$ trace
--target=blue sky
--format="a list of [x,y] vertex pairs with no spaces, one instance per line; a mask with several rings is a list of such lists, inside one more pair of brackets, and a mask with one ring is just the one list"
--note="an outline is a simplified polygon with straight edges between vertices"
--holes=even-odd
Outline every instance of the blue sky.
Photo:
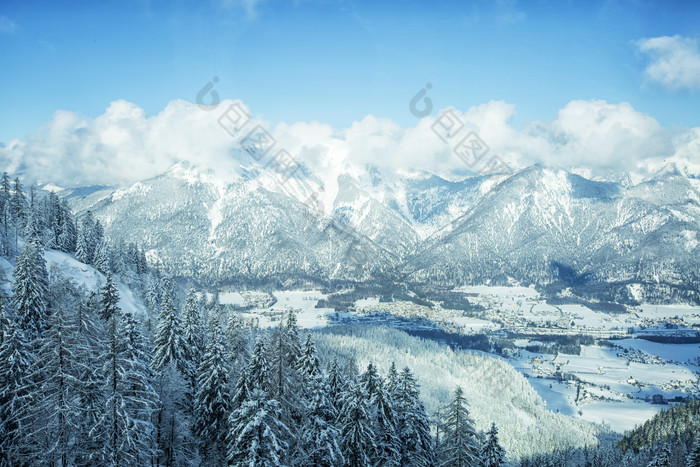
[[[409,99],[428,83],[436,111],[450,105],[463,110],[493,101],[503,101],[515,107],[509,122],[515,129],[534,121],[552,121],[570,101],[599,99],[614,105],[627,101],[635,111],[652,117],[665,128],[688,128],[700,125],[700,78],[693,76],[700,56],[696,42],[700,39],[700,2],[604,1],[405,1],[401,2],[310,0],[213,0],[191,1],[123,0],[118,2],[26,1],[4,0],[0,5],[0,55],[4,64],[0,77],[0,142],[26,138],[61,109],[89,119],[102,115],[112,102],[122,99],[135,104],[151,116],[159,113],[173,100],[195,101],[196,93],[216,76],[215,89],[223,99],[241,99],[254,114],[273,124],[318,121],[343,129],[369,115],[389,119],[406,128],[418,121],[408,110]],[[644,40],[664,37],[673,42],[643,49]],[[664,62],[651,70],[654,60]]]
[[75,111],[86,116],[97,116],[116,98],[134,102],[153,115],[174,99],[194,100],[196,93],[214,76],[221,78],[216,88],[223,98],[241,99],[256,113],[273,122],[317,120],[342,127],[369,114],[389,118],[406,125],[414,123],[406,102],[426,83],[432,83],[431,96],[438,107],[450,105],[461,108],[501,99],[516,106],[519,121],[552,119],[569,100],[597,98],[613,102],[625,101],[664,124],[685,126],[700,125],[700,93],[692,91],[669,91],[644,80],[645,59],[635,42],[648,37],[679,35],[700,38],[700,5],[696,2],[569,2],[565,1],[503,2],[440,1],[436,2],[304,2],[161,2],[157,1],[83,2],[3,1],[0,14],[14,25],[11,32],[0,33],[0,54],[5,65],[0,77],[1,117],[0,142],[31,133],[58,109]]

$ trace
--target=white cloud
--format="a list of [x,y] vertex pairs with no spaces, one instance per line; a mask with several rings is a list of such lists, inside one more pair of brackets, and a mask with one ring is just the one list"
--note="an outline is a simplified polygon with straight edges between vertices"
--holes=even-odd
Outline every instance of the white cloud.
[[652,82],[671,90],[700,89],[700,53],[697,40],[676,35],[674,36],[664,36],[645,39],[638,42],[639,50],[649,57],[649,62],[645,70],[646,77]]
[[0,33],[11,34],[15,33],[18,29],[18,25],[12,20],[5,16],[0,16]]
[[[259,122],[269,129],[277,141],[273,154],[283,148],[327,181],[348,165],[370,164],[389,169],[410,168],[423,169],[443,175],[466,171],[470,168],[430,129],[436,119],[431,116],[421,119],[414,127],[404,128],[391,120],[368,116],[342,130],[320,122],[283,123],[273,127],[254,119],[235,139],[218,124],[218,118],[233,104],[244,106],[241,102],[224,101],[215,109],[206,111],[194,104],[177,99],[156,115],[148,117],[138,105],[124,101],[115,101],[97,118],[87,119],[66,111],[55,112],[53,119],[24,141],[13,140],[0,149],[0,161],[9,172],[25,174],[28,179],[68,186],[103,184],[113,185],[130,183],[163,173],[177,162],[184,160],[223,174],[234,172],[241,161],[235,156],[241,137]],[[577,101],[567,104],[551,122],[534,122],[517,129],[511,123],[516,107],[502,101],[494,101],[471,108],[463,112],[452,109],[464,124],[463,132],[475,131],[490,147],[489,156],[496,154],[513,166],[520,167],[538,162],[576,170],[594,176],[607,176],[624,171],[646,173],[672,160],[696,175],[700,172],[700,150],[700,128],[671,131],[660,126],[656,120],[635,110],[627,103],[611,104],[601,100]]]

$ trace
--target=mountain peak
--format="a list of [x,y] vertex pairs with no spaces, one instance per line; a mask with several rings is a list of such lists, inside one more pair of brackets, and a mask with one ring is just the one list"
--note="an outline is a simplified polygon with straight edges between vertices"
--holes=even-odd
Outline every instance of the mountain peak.
[[674,162],[667,162],[663,167],[647,177],[644,181],[649,181],[662,179],[667,178],[671,178],[680,177],[687,178],[687,174]]

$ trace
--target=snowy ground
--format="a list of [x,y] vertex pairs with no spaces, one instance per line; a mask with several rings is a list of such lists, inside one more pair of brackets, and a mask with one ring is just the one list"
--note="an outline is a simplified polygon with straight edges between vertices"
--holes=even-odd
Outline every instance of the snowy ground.
[[[240,315],[245,319],[256,319],[260,327],[269,327],[278,325],[280,321],[285,319],[289,311],[293,310],[296,314],[298,324],[300,328],[306,329],[322,327],[328,325],[327,315],[336,313],[333,309],[323,308],[315,308],[319,300],[327,298],[318,291],[277,291],[273,293],[276,302],[270,307],[258,307],[245,311]],[[252,292],[228,292],[220,294],[219,299],[221,304],[231,304],[241,306],[250,303],[251,297],[247,295]]]

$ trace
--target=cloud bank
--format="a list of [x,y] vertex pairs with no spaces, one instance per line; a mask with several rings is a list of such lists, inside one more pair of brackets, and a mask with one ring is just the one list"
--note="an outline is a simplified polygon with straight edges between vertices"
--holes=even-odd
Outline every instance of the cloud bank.
[[649,58],[649,62],[645,70],[645,74],[649,81],[674,91],[683,90],[700,89],[700,51],[697,40],[676,35],[674,36],[664,36],[645,39],[638,42],[639,50]]
[[[423,117],[414,127],[404,128],[392,120],[368,116],[344,129],[313,121],[274,125],[258,120],[242,102],[225,100],[215,108],[205,108],[182,100],[172,101],[157,115],[149,116],[136,104],[120,100],[111,103],[103,114],[95,118],[83,118],[72,112],[59,111],[34,134],[23,140],[13,140],[0,149],[0,160],[5,171],[25,176],[28,180],[68,187],[95,185],[124,185],[161,174],[178,162],[185,161],[224,175],[236,170],[241,161],[240,142],[247,130],[233,136],[219,124],[219,119],[232,104],[253,116],[246,129],[259,125],[268,129],[277,141],[271,153],[284,149],[323,178],[331,177],[348,166],[370,164],[387,170],[422,169],[445,176],[468,172],[469,168],[431,128],[435,124],[436,116]],[[637,111],[628,103],[612,104],[602,100],[576,100],[568,103],[553,120],[516,127],[511,122],[516,113],[515,106],[502,101],[493,101],[461,111],[450,108],[464,124],[464,132],[475,131],[489,147],[490,154],[496,154],[513,167],[522,167],[535,163],[558,166],[591,176],[614,178],[627,171],[641,177],[672,161],[691,174],[700,174],[700,128],[672,129],[661,127],[655,119]]]

